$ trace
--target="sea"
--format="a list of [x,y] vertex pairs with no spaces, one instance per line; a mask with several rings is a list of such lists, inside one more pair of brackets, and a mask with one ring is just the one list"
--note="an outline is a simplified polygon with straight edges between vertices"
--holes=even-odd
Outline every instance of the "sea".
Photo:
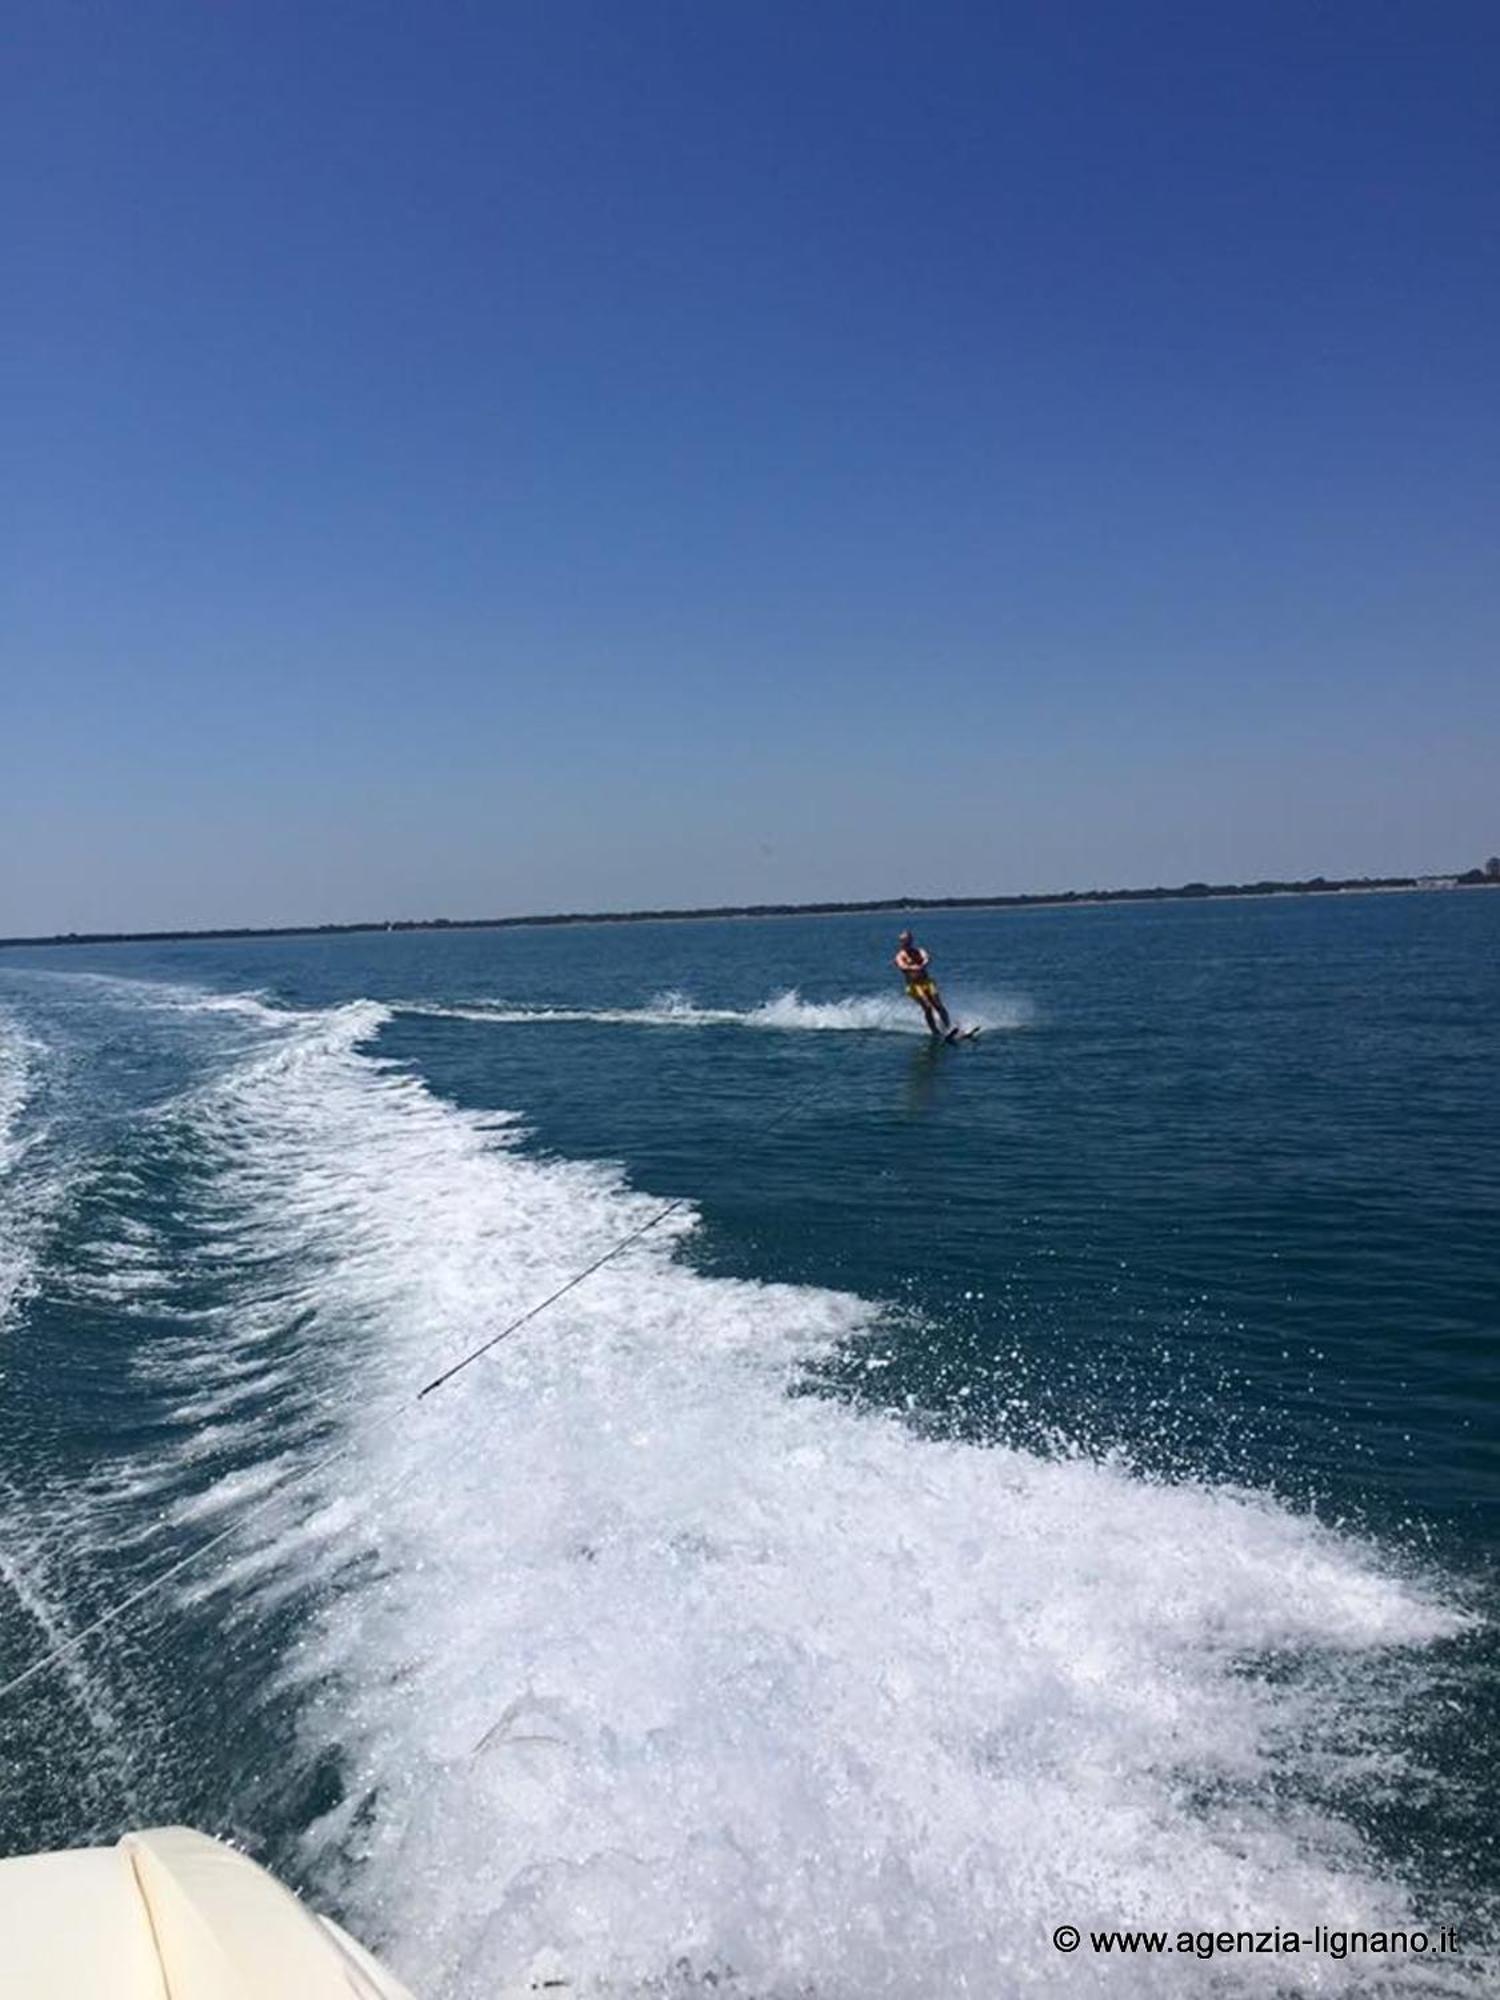
[[[1036,1995],[1461,1995],[1495,1992],[1500,1565],[1500,893],[1446,891],[914,915],[967,1045],[933,1046],[891,966],[896,918],[845,914],[0,951],[0,1850],[105,1842],[129,1827],[182,1821],[233,1840],[354,1931],[427,2000],[523,1993],[787,2000]],[[1200,1940],[1159,1949],[1095,1944],[1132,1926]]]

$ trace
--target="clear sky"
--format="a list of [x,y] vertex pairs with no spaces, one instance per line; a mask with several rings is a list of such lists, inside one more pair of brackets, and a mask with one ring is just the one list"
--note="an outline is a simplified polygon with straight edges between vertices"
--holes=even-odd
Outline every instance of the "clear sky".
[[1439,0],[975,0],[405,0],[17,0],[7,11],[0,122],[6,279],[0,637],[0,933],[1023,889],[1466,867],[1500,848],[1500,563],[1497,559],[1500,7]]

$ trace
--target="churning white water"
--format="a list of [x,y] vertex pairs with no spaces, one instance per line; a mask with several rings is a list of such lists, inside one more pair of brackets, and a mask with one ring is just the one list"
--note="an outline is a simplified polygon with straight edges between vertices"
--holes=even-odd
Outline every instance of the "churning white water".
[[[493,1001],[468,1005],[410,1001],[400,1003],[395,1011],[512,1026],[568,1023],[659,1028],[739,1027],[794,1032],[819,1031],[926,1035],[927,1029],[919,1008],[899,994],[855,995],[820,1002],[807,1000],[795,989],[787,989],[750,1008],[701,1007],[688,995],[671,990],[657,995],[645,1006],[628,1008],[521,1007]],[[954,1016],[964,1024],[994,1031],[1022,1027],[1032,1018],[1029,1004],[1019,997],[955,990],[950,999]]]
[[[347,1795],[309,1834],[310,1864],[422,1994],[456,2000],[556,1977],[574,1994],[895,1995],[1209,1991],[1201,1963],[1059,1957],[1053,1926],[1382,1925],[1407,1914],[1407,1895],[1300,1781],[1339,1782],[1341,1720],[1366,1703],[1362,1772],[1385,1780],[1400,1767],[1376,1697],[1385,1649],[1419,1647],[1456,1628],[1458,1615],[1372,1550],[1252,1492],[1150,1483],[1117,1464],[918,1438],[905,1426],[796,1389],[806,1359],[870,1330],[870,1308],[834,1292],[704,1278],[683,1259],[678,1216],[420,1406],[406,1402],[421,1383],[616,1242],[654,1207],[610,1170],[525,1155],[508,1121],[460,1112],[362,1050],[381,1013],[363,1004],[296,1021],[202,1099],[197,1112],[235,1190],[236,1230],[299,1280],[318,1317],[313,1366],[352,1443],[283,1535],[253,1522],[235,1564],[206,1589],[251,1595],[321,1571],[328,1581],[314,1630],[285,1661],[307,1756],[342,1745]],[[1358,1961],[1237,1960],[1234,1991],[1354,1990]]]

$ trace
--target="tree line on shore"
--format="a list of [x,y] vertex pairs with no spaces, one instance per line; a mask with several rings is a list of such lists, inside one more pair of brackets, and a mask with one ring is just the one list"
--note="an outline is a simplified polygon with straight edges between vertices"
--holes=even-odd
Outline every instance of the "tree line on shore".
[[866,900],[752,904],[467,918],[437,917],[278,926],[249,926],[128,932],[70,932],[41,936],[0,938],[0,946],[147,943],[440,930],[463,930],[758,917],[896,913],[993,908],[997,909],[1367,891],[1442,886],[1500,886],[1500,857],[1490,857],[1484,865],[1450,877],[1313,878],[1229,884],[1195,881],[1175,887],[1074,890],[1050,893],[940,897],[910,896]]

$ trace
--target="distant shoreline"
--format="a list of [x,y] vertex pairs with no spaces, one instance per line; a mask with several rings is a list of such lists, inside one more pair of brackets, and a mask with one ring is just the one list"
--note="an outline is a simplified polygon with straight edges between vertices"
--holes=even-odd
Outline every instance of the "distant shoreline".
[[1101,905],[1452,889],[1500,886],[1500,880],[1475,869],[1456,876],[1325,879],[1227,884],[1190,883],[1176,887],[957,897],[908,897],[865,900],[523,915],[478,918],[373,920],[321,925],[250,926],[129,932],[99,932],[0,937],[0,949],[207,941],[441,931],[457,931],[804,916],[923,913],[976,910],[1094,907]]

